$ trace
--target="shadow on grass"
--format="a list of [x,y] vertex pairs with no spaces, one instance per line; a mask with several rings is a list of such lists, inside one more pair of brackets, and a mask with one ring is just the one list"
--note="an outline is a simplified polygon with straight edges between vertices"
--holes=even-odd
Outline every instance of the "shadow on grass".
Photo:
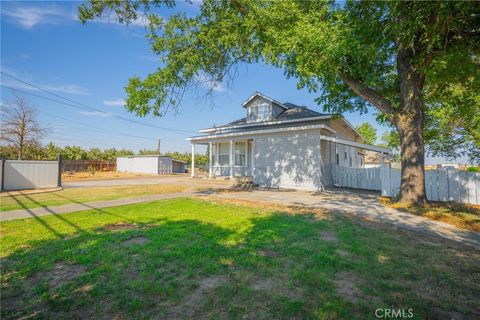
[[[273,215],[255,216],[244,220],[241,227],[224,227],[194,219],[172,220],[151,218],[150,224],[138,229],[111,232],[101,227],[88,232],[77,226],[74,236],[67,239],[57,239],[32,243],[30,248],[19,249],[4,259],[2,274],[2,320],[31,316],[38,318],[236,318],[314,318],[320,315],[327,318],[373,318],[372,307],[385,305],[381,298],[390,288],[380,292],[373,290],[378,298],[369,302],[367,294],[356,306],[337,295],[334,282],[336,273],[346,271],[362,273],[368,291],[369,281],[378,277],[390,275],[395,267],[382,264],[368,256],[377,254],[394,255],[385,245],[394,243],[394,239],[369,243],[371,230],[364,230],[344,220],[337,222],[320,220],[313,214],[294,215],[278,213]],[[334,231],[347,247],[358,254],[358,259],[339,256],[336,244],[322,239],[318,233],[327,230]],[[404,293],[404,298],[398,298],[398,307],[409,302],[421,316],[432,315],[433,309],[422,301],[415,301],[413,293]],[[83,272],[66,275],[55,271],[81,265]],[[144,219],[125,218],[110,212],[102,211],[119,218],[118,222],[146,223]],[[399,265],[403,271],[412,270],[409,262]],[[72,226],[72,222],[62,218],[61,223]],[[128,242],[133,239],[142,239],[142,243]],[[58,286],[53,286],[52,281],[61,282]]]

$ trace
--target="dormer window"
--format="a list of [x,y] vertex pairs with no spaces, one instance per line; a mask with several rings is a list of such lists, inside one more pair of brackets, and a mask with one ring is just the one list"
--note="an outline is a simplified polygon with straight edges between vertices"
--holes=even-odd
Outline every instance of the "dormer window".
[[248,107],[248,122],[261,122],[271,120],[271,108],[269,103],[263,102],[265,103],[252,104],[252,105]]
[[266,103],[265,103],[258,106],[258,110],[257,121],[266,121],[270,120],[271,116],[270,107],[270,105]]

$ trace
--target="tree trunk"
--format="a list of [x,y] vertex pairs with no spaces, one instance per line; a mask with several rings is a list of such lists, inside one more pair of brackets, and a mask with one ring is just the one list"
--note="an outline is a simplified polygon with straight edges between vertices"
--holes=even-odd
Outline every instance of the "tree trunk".
[[425,191],[424,159],[425,155],[423,129],[424,116],[421,110],[413,115],[400,115],[397,126],[400,136],[401,158],[401,178],[400,197],[399,201],[408,205],[416,205],[421,206],[426,202]]
[[405,48],[400,45],[398,50],[397,59],[397,68],[400,85],[400,102],[401,112],[397,113],[394,118],[394,122],[399,132],[400,137],[401,157],[401,178],[400,197],[399,201],[408,205],[417,205],[422,206],[426,202],[425,189],[425,171],[424,123],[425,117],[423,107],[423,99],[422,94],[425,76],[415,71],[411,64],[413,52],[410,48]]

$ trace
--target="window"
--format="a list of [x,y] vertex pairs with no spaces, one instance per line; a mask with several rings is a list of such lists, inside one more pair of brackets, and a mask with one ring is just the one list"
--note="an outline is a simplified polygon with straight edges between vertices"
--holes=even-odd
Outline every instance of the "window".
[[236,142],[235,145],[235,166],[246,166],[246,143],[244,142]]
[[270,109],[268,104],[262,104],[258,106],[258,110],[257,121],[265,121],[270,119]]
[[339,155],[340,154],[336,153],[336,164],[339,165]]
[[349,164],[351,168],[352,166],[352,157],[349,158]]
[[229,155],[229,147],[230,149],[229,143],[219,143],[218,152],[218,165],[223,166],[229,165],[229,160],[230,162]]
[[348,154],[346,150],[344,153],[344,160],[347,160],[348,158]]
[[258,111],[258,107],[256,106],[252,106],[248,108],[248,118],[249,122],[253,122],[257,121]]

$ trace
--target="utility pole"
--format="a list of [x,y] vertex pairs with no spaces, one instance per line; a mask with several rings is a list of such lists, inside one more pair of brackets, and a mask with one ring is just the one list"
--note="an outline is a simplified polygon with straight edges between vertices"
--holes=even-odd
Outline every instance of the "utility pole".
[[160,151],[160,147],[161,139],[158,139],[158,142],[157,151],[159,155],[161,154]]

